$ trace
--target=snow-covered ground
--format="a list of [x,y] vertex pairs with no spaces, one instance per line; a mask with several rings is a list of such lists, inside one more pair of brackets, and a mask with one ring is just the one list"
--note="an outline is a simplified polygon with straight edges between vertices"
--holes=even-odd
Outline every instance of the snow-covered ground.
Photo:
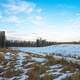
[[80,56],[80,45],[78,44],[62,44],[60,45],[55,45],[44,47],[25,47],[23,48],[19,47],[21,48],[18,47],[19,50],[28,52],[37,53],[37,54],[42,53],[50,53],[61,54],[66,56],[67,55],[76,55]]
[[[76,67],[75,69],[72,73],[72,71],[68,69],[66,71],[65,66],[64,64],[56,63],[55,62],[56,59],[60,59],[62,58],[61,56],[51,55],[53,56],[52,58],[50,54],[50,56],[45,54],[44,55],[34,54],[32,53],[30,54],[26,52],[25,53],[23,52],[16,52],[18,53],[14,52],[10,52],[4,53],[5,52],[1,53],[0,54],[3,54],[2,58],[4,55],[4,60],[1,61],[0,66],[0,80],[29,80],[30,76],[33,76],[33,79],[35,75],[37,76],[39,76],[40,80],[44,80],[45,75],[48,74],[50,76],[52,76],[53,80],[63,80],[68,77],[71,76],[75,71],[76,73],[76,69],[78,70]],[[7,70],[15,72],[15,70],[19,70],[20,71],[18,75],[14,75],[13,72],[11,77],[10,74],[8,77],[7,73],[11,74],[10,73],[12,72],[7,72],[9,71]],[[73,58],[68,58],[67,56],[66,60],[69,61],[77,62],[79,61]],[[32,74],[34,73],[32,72],[37,72],[35,73],[34,74],[34,75],[29,75]],[[48,60],[51,59],[52,59],[52,61]],[[49,56],[49,58],[46,57]],[[54,61],[53,62],[53,63],[50,62]],[[80,64],[80,59],[79,62]],[[67,64],[66,66],[68,66]],[[38,80],[37,78],[36,80]],[[50,63],[52,64],[49,64]],[[37,73],[39,74],[36,74]]]
[[[16,79],[22,80],[29,79],[30,75],[27,73],[31,73],[29,72],[34,71],[34,68],[38,68],[37,72],[41,71],[44,73],[40,73],[36,76],[40,76],[40,79],[43,80],[44,80],[45,75],[47,74],[51,76],[52,76],[53,80],[65,80],[63,79],[67,78],[76,72],[76,70],[78,70],[76,67],[75,70],[73,72],[69,70],[67,70],[66,71],[65,66],[64,64],[57,63],[59,64],[55,64],[54,60],[53,61],[54,63],[51,64],[48,64],[49,60],[46,56],[49,56],[49,55],[46,55],[50,53],[61,54],[65,56],[70,55],[75,55],[80,56],[80,45],[67,44],[63,44],[61,45],[55,45],[44,47],[24,47],[12,48],[16,50],[16,49],[22,51],[17,53],[16,52],[12,53],[14,52],[11,53],[9,52],[5,54],[4,55],[7,62],[8,62],[7,65],[10,64],[12,64],[11,60],[12,62],[13,58],[14,60],[15,58],[14,63],[16,59],[16,64],[14,64],[14,69],[19,69],[19,70],[23,72],[21,73],[20,74],[20,75],[9,78],[5,77],[7,78],[3,77],[0,77],[0,80],[4,79],[7,80],[15,80],[13,79],[18,80]],[[75,65],[75,63],[80,64],[80,59],[73,58],[68,56],[69,57],[65,57],[58,55],[53,55],[52,54],[53,58],[51,56],[51,54],[50,56],[53,60],[54,58],[55,60],[65,58],[63,59],[69,62],[73,62]],[[67,64],[66,66],[69,67]],[[33,53],[28,53],[31,52]],[[45,72],[43,71],[46,70]],[[36,54],[33,54],[34,53]]]

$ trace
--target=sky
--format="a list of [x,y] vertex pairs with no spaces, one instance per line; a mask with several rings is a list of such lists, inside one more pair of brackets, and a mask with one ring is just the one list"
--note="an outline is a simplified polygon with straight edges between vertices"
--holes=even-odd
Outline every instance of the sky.
[[51,41],[80,41],[80,0],[0,0],[0,31],[5,31],[6,33],[7,39],[16,40],[36,40],[36,39],[41,37],[42,38]]

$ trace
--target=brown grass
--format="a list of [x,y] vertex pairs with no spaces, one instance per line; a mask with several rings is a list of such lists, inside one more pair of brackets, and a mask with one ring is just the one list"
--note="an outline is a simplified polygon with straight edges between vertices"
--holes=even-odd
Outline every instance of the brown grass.
[[77,72],[70,77],[69,77],[63,80],[80,80],[80,71]]
[[10,70],[5,72],[0,76],[4,77],[9,78],[16,76],[18,76],[21,72],[18,70],[14,71],[16,70],[12,71]]

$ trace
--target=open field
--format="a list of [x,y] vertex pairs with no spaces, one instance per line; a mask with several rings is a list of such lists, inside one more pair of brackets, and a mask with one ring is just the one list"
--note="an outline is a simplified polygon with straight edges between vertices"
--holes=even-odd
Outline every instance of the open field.
[[[17,50],[5,49],[1,49],[0,52],[0,80],[79,80],[80,78],[80,59],[72,58],[67,58],[67,59],[61,56],[50,54],[34,54],[30,52],[24,52]],[[77,61],[74,64],[73,60]]]

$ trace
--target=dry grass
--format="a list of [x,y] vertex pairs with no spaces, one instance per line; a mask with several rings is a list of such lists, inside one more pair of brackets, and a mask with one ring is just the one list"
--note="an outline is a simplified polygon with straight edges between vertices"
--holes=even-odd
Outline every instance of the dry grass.
[[0,52],[0,62],[4,60],[4,53],[2,52]]
[[80,71],[77,72],[70,77],[69,77],[63,80],[80,80]]
[[12,51],[11,50],[11,48],[0,48],[0,52],[4,52],[4,53]]
[[3,72],[4,73],[0,76],[4,77],[9,78],[16,76],[18,76],[21,72],[18,70],[10,70]]
[[50,74],[46,72],[43,78],[43,80],[53,80],[53,76],[52,75],[48,75]]
[[71,66],[67,65],[68,66],[64,66],[63,70],[60,72],[70,71],[71,72],[75,72],[76,70],[77,69],[73,67],[75,66]]
[[40,68],[39,64],[35,63],[33,66],[32,64],[33,68],[33,69],[28,72],[28,74],[29,78],[27,79],[32,80],[38,80],[39,76],[39,72]]

